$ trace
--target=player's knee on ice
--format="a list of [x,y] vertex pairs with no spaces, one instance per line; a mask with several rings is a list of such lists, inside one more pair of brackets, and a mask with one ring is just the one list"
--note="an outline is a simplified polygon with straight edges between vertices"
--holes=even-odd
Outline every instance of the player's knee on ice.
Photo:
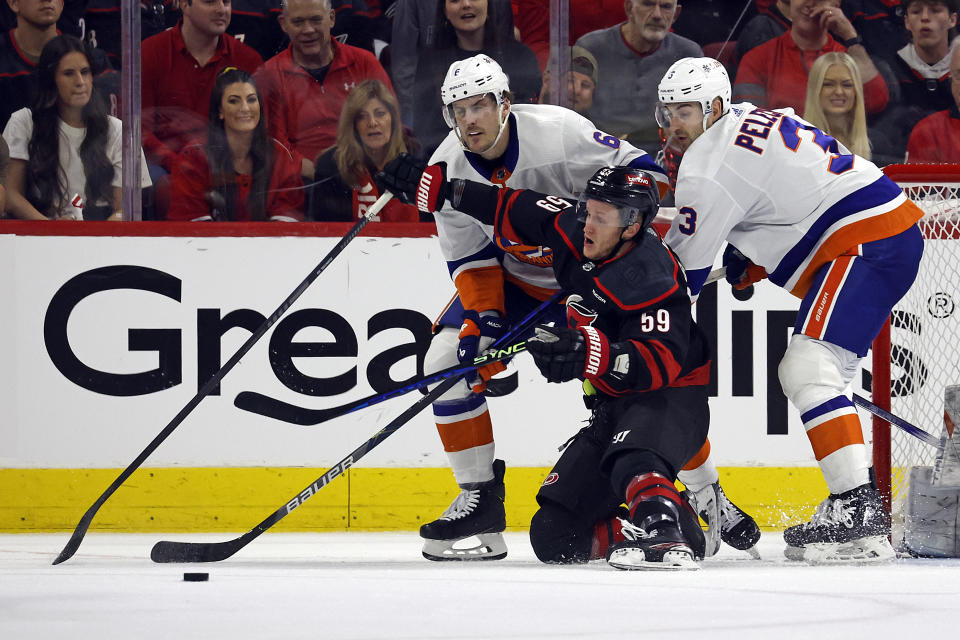
[[544,563],[557,564],[585,563],[589,560],[593,539],[592,526],[579,523],[574,515],[566,509],[550,504],[545,504],[534,515],[531,521],[529,533],[531,545],[539,560]]

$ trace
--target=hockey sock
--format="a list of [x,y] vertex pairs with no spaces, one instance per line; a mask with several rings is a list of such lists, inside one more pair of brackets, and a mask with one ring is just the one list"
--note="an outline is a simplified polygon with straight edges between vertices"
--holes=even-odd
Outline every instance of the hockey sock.
[[801,418],[815,455],[831,493],[839,494],[869,482],[870,457],[864,443],[862,429],[858,415],[852,401],[844,396],[838,396],[801,413]]
[[678,478],[686,488],[694,492],[719,481],[719,474],[710,456],[711,448],[709,439],[707,439],[699,451],[684,467],[678,474]]

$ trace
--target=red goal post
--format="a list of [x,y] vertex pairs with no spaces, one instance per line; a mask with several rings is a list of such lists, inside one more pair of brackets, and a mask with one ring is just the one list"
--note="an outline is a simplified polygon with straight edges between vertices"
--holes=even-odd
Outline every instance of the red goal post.
[[[943,421],[945,386],[960,383],[960,241],[960,164],[911,164],[887,166],[884,170],[926,214],[919,224],[926,242],[919,272],[915,283],[895,308],[873,346],[872,377],[873,402],[938,437]],[[902,535],[901,509],[906,496],[907,478],[911,467],[932,465],[935,452],[933,448],[889,425],[886,421],[873,416],[873,458],[879,486],[894,517],[894,542]]]

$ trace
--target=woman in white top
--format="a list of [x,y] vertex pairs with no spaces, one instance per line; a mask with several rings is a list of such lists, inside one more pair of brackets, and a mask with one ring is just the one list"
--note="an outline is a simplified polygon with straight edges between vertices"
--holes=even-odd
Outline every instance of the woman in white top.
[[[11,159],[7,182],[7,211],[16,218],[36,220],[55,219],[121,220],[121,122],[108,115],[101,100],[94,92],[90,56],[85,43],[72,36],[61,35],[48,42],[42,51],[37,68],[38,92],[33,106],[13,113],[2,134],[9,146]],[[141,172],[148,187],[149,179],[144,159]]]

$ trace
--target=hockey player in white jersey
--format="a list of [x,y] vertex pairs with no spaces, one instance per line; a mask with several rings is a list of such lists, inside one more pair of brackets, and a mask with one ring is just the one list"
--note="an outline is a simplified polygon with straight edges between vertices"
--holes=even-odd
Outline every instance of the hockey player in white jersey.
[[895,557],[887,539],[891,523],[876,486],[857,413],[845,390],[891,309],[914,281],[924,245],[916,223],[923,214],[873,163],[854,155],[839,142],[787,110],[767,110],[748,103],[730,104],[730,83],[722,64],[710,58],[685,58],[672,65],[659,84],[658,121],[683,153],[676,186],[677,216],[665,238],[685,266],[692,295],[696,297],[724,242],[729,243],[723,257],[728,281],[739,288],[764,277],[802,299],[793,334],[778,371],[783,392],[798,410],[830,492],[809,522],[786,529],[786,556],[815,563],[880,562]]
[[[430,159],[430,163],[446,162],[448,177],[572,197],[601,166],[627,165],[649,172],[657,181],[661,195],[669,187],[665,173],[644,151],[596,129],[590,121],[567,109],[548,105],[512,105],[507,78],[496,62],[482,54],[452,64],[442,85],[443,117],[452,130]],[[458,294],[437,322],[437,330],[426,355],[424,367],[427,373],[475,358],[515,321],[559,289],[552,270],[552,254],[548,248],[522,245],[494,236],[493,228],[453,209],[446,202],[435,215],[440,245]],[[487,379],[501,370],[494,366],[448,392],[432,405],[438,430],[461,493],[440,518],[421,527],[425,557],[432,560],[502,559],[507,553],[501,534],[505,527],[503,461],[495,460],[493,430],[483,391]],[[689,483],[702,492],[722,496],[706,446]],[[755,544],[753,520],[737,509],[725,530],[741,546]],[[707,506],[715,523],[719,521],[720,502],[714,498]],[[476,546],[463,548],[454,543],[473,536],[480,538]],[[414,193],[421,176],[411,176],[407,194]],[[558,304],[555,320],[564,321],[565,308]],[[387,186],[399,196],[405,190],[395,184]]]

